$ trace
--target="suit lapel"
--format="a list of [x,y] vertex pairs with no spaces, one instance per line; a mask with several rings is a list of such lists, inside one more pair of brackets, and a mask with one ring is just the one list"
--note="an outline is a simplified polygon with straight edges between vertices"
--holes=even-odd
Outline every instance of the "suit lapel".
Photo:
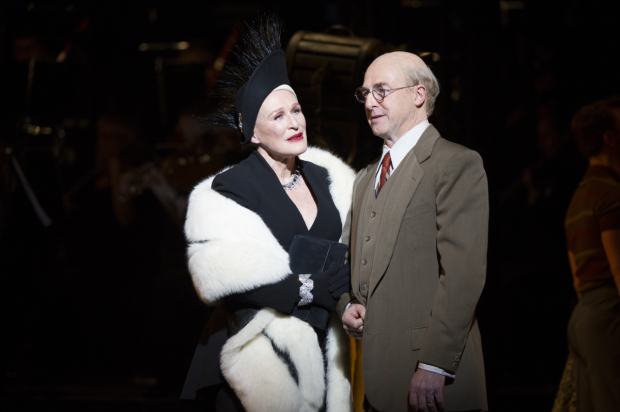
[[422,135],[414,148],[408,153],[384,187],[382,191],[386,191],[387,198],[382,213],[383,215],[379,231],[380,242],[375,251],[374,262],[371,273],[369,294],[372,294],[385,273],[392,257],[404,215],[418,187],[424,176],[424,171],[421,164],[429,158],[436,140],[440,137],[438,131],[430,124]]

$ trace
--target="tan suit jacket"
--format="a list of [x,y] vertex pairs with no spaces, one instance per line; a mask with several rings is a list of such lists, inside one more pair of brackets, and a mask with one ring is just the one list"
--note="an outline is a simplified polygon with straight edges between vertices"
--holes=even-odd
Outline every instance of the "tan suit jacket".
[[488,223],[488,196],[487,181],[481,158],[476,152],[443,139],[433,126],[429,125],[415,146],[393,173],[376,199],[374,193],[375,177],[378,161],[360,171],[354,184],[353,203],[343,237],[344,242],[349,239],[352,293],[341,296],[338,307],[340,314],[348,301],[354,298],[367,307],[363,333],[363,369],[365,395],[371,406],[379,411],[406,411],[409,389],[418,361],[439,367],[456,376],[455,380],[447,379],[444,394],[446,411],[487,410],[485,377],[480,335],[475,316],[475,309],[485,282]]

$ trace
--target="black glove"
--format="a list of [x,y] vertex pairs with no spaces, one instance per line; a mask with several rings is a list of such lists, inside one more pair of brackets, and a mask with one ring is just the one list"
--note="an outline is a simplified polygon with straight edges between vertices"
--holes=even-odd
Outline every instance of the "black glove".
[[351,292],[351,267],[348,263],[343,266],[333,275],[328,279],[329,287],[327,288],[334,298],[334,299],[338,300],[343,293]]
[[329,311],[335,311],[337,303],[341,294],[350,291],[349,283],[350,267],[346,264],[336,272],[332,271],[328,271],[312,275],[310,278],[315,283],[311,293],[313,294],[313,303],[326,309]]
[[350,265],[347,263],[340,268],[335,274],[330,277],[328,282],[329,284],[328,290],[332,295],[333,299],[339,300],[340,296],[344,293],[351,291],[350,282]]

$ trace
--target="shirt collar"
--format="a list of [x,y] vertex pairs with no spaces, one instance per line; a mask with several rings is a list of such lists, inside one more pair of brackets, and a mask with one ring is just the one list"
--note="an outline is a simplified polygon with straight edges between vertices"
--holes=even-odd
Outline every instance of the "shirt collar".
[[417,143],[419,139],[430,123],[427,118],[425,120],[418,124],[408,131],[393,145],[391,149],[386,145],[383,145],[383,152],[376,171],[380,170],[383,158],[388,151],[390,152],[392,166],[392,170],[395,170],[404,158]]

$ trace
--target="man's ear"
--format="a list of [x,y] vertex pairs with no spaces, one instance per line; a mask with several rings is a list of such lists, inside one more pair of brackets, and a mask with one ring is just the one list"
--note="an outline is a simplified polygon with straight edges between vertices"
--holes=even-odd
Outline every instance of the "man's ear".
[[417,85],[415,88],[414,103],[418,108],[422,107],[426,99],[426,87],[423,85]]

